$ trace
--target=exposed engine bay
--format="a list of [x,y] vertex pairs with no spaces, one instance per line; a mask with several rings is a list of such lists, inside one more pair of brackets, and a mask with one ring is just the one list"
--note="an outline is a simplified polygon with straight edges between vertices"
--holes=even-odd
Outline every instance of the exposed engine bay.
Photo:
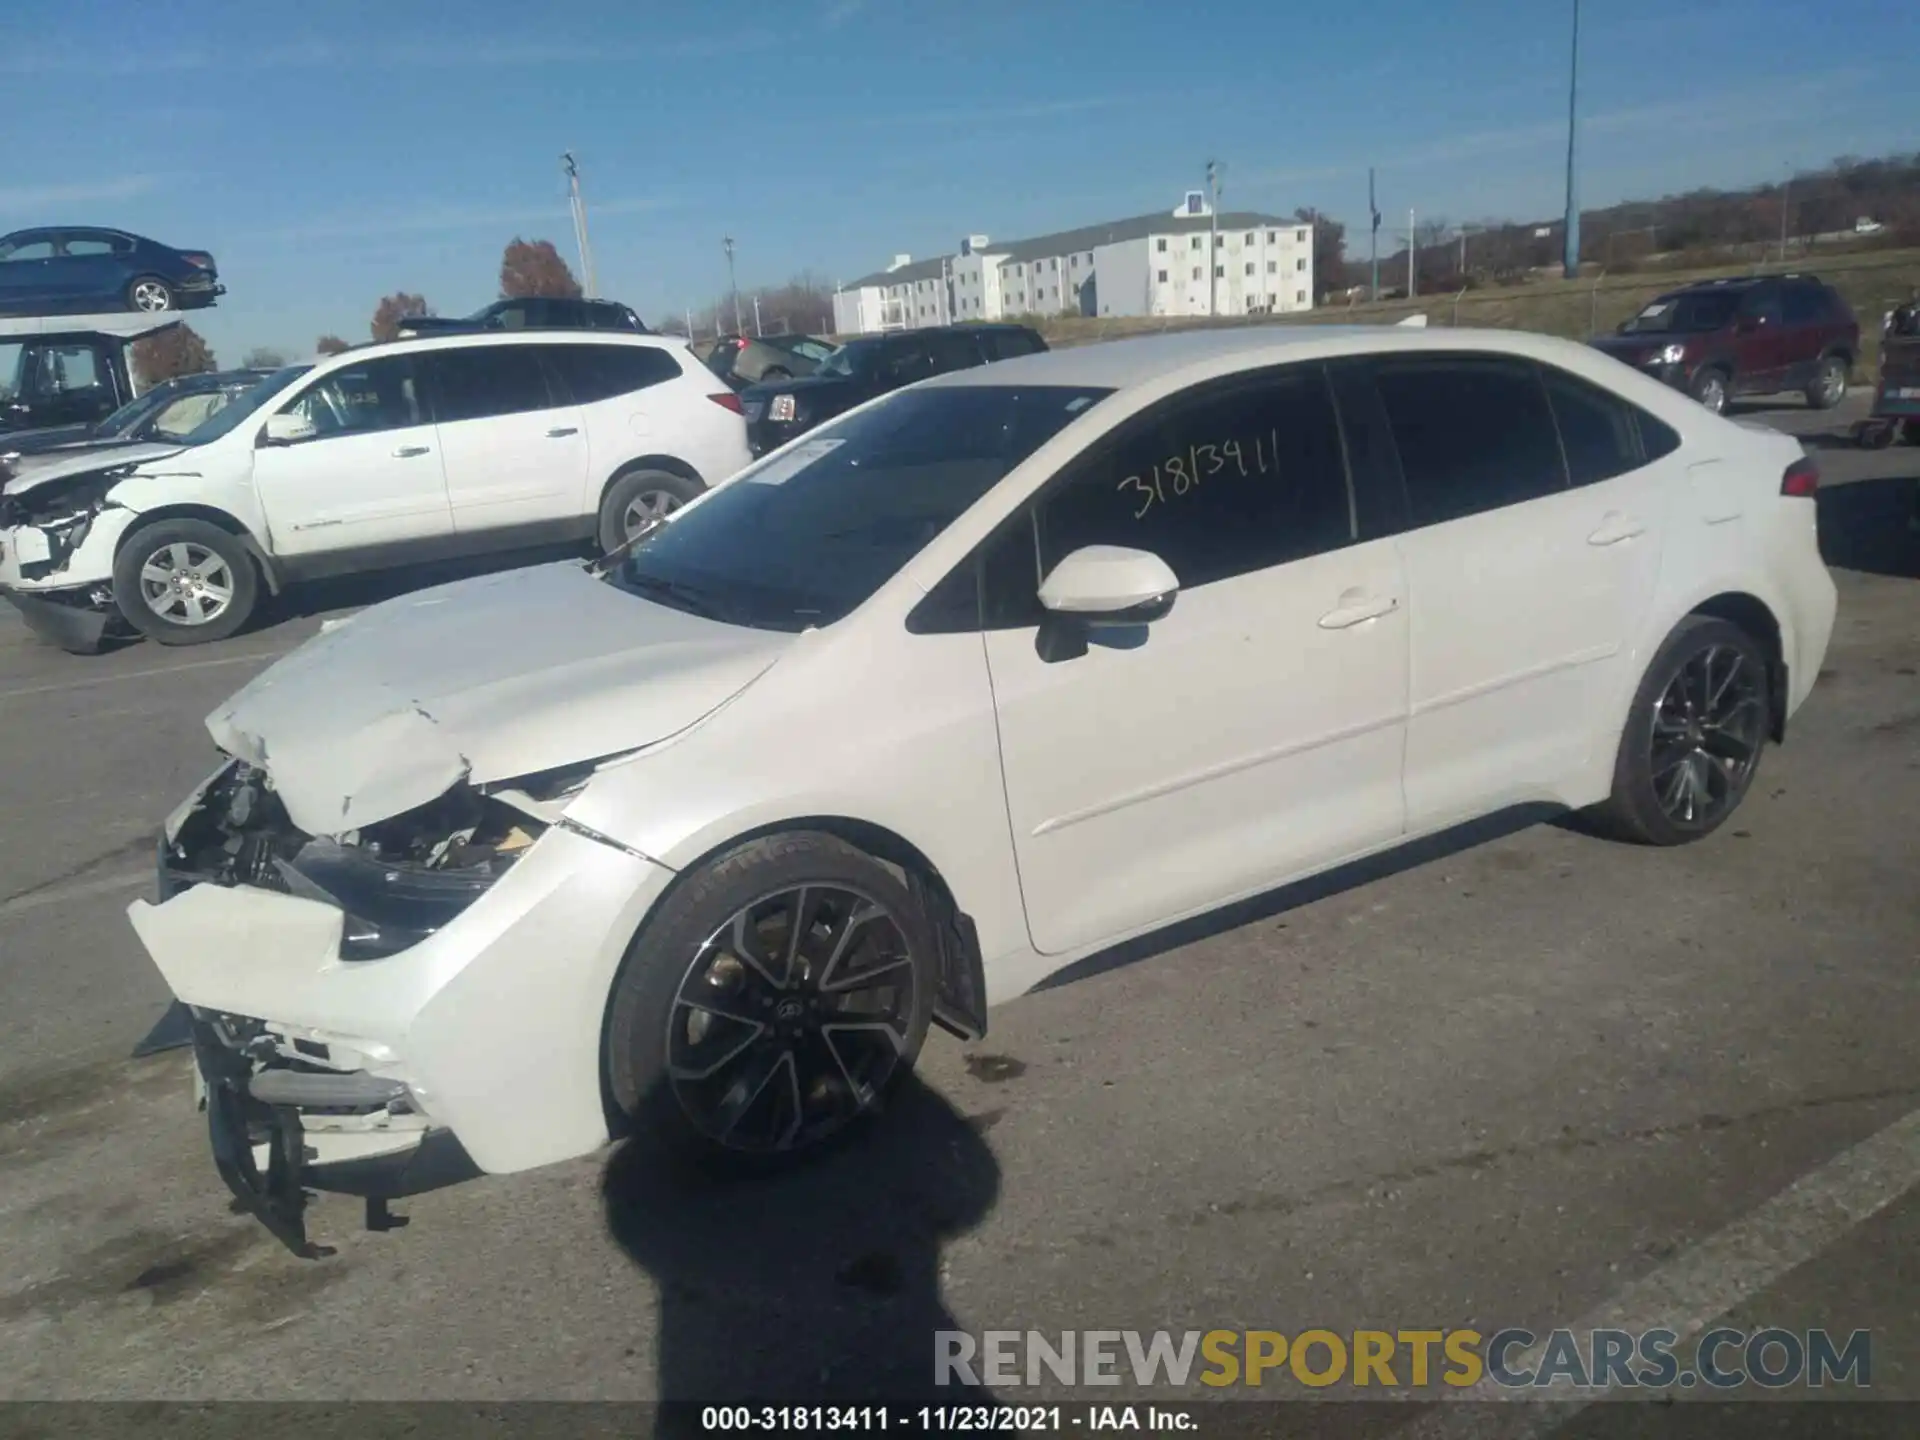
[[40,580],[63,570],[91,533],[99,515],[105,510],[121,508],[106,495],[120,477],[117,470],[93,473],[15,493],[0,494],[0,530],[36,531],[44,540],[44,556],[29,556],[22,544],[18,575],[24,580]]
[[170,893],[197,883],[257,886],[332,905],[347,916],[340,946],[342,960],[377,959],[416,944],[452,920],[503,875],[547,826],[533,816],[462,782],[424,806],[339,836],[311,836],[294,827],[266,772],[238,760],[209,785],[166,846],[162,858],[163,887]]

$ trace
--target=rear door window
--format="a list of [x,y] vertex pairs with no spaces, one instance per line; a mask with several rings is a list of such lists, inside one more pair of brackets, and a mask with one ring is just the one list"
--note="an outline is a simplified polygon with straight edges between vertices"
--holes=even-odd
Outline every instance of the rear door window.
[[1413,526],[1429,526],[1541,498],[1565,489],[1567,480],[1554,419],[1542,381],[1529,361],[1493,356],[1444,355],[1388,359],[1374,363],[1374,378],[1398,455]]
[[1803,325],[1819,323],[1828,318],[1826,296],[1819,287],[1810,285],[1794,285],[1784,291],[1782,309],[1785,322],[1790,325]]
[[434,398],[434,417],[440,424],[509,415],[551,408],[556,403],[539,352],[546,347],[522,344],[496,344],[445,349],[429,353],[424,359]]
[[986,362],[980,347],[973,335],[956,332],[928,336],[926,344],[932,363],[932,373],[941,374],[976,367]]
[[931,356],[925,341],[920,339],[893,341],[887,348],[880,361],[879,376],[885,384],[896,387],[904,386],[929,377],[933,372]]

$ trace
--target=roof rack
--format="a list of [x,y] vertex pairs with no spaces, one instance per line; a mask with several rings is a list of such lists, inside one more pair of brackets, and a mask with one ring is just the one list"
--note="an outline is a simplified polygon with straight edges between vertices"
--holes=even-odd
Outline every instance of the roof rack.
[[184,322],[185,316],[176,310],[157,314],[146,312],[116,312],[89,314],[0,317],[0,339],[78,334],[99,334],[133,341]]

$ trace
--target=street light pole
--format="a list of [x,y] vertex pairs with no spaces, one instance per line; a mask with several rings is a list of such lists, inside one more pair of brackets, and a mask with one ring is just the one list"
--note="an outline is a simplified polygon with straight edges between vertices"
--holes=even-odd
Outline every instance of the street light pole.
[[571,151],[562,154],[563,173],[568,177],[571,210],[582,271],[586,298],[597,298],[597,283],[588,236],[585,205],[580,186],[577,163]]
[[1209,215],[1210,221],[1209,260],[1209,317],[1217,316],[1217,284],[1220,266],[1218,260],[1218,211],[1219,177],[1224,168],[1224,163],[1208,160],[1206,172],[1210,194]]
[[1783,266],[1787,261],[1791,171],[1783,183],[1782,196],[1780,259]]
[[1580,250],[1576,162],[1578,61],[1579,49],[1579,0],[1573,0],[1572,47],[1571,51],[1566,191],[1566,211],[1564,225],[1563,273],[1567,279],[1578,278]]
[[734,240],[729,235],[723,238],[723,247],[726,257],[729,275],[729,286],[732,298],[735,322],[735,334],[743,333],[743,326],[740,303],[740,299],[735,276],[734,253]]
[[1376,302],[1379,297],[1378,234],[1381,226],[1382,218],[1377,208],[1375,192],[1375,172],[1370,166],[1369,173],[1370,248],[1370,267],[1371,271],[1369,299]]

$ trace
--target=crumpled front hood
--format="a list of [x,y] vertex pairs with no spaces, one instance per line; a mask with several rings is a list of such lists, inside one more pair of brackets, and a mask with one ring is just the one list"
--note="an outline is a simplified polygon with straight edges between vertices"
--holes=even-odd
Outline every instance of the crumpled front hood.
[[263,672],[206,720],[220,748],[268,772],[293,824],[310,834],[340,834],[426,804],[460,781],[494,783],[632,750],[684,730],[745,689],[799,637],[729,626],[657,605],[598,580],[576,562],[562,562],[447,584],[382,603],[328,630]]
[[[155,461],[178,455],[187,447],[171,443],[146,442],[130,445],[87,446],[25,455],[10,463],[1,493],[11,496],[22,495],[51,481]],[[4,439],[0,439],[0,454],[5,453]]]

